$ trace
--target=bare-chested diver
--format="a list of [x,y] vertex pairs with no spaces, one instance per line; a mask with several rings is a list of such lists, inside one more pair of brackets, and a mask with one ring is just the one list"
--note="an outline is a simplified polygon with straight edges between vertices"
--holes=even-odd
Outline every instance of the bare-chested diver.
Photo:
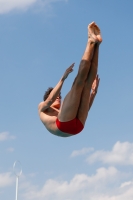
[[65,80],[72,71],[73,71],[74,63],[67,69],[62,77],[58,83],[54,88],[48,88],[44,96],[44,101],[39,104],[38,109],[40,118],[42,122],[45,126],[48,131],[55,135],[63,137],[68,137],[77,134],[83,130],[87,117],[87,116],[96,94],[100,80],[97,74],[98,62],[98,55],[99,45],[102,41],[102,39],[99,27],[93,22],[88,25],[88,39],[86,48],[81,61],[79,67],[78,73],[72,85],[71,89],[65,97],[63,102],[61,106],[61,89]]

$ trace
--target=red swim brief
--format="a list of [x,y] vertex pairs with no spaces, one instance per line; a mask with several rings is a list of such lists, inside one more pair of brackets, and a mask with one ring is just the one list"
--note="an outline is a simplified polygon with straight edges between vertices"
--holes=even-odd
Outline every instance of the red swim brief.
[[60,122],[57,117],[56,122],[56,124],[59,130],[65,133],[68,133],[73,135],[77,134],[82,131],[84,127],[83,125],[78,118],[76,118],[72,120],[64,122]]

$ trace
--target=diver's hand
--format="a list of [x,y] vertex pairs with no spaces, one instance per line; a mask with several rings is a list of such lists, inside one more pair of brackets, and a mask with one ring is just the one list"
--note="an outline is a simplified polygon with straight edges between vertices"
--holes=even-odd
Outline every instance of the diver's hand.
[[74,63],[68,68],[67,68],[62,78],[63,82],[73,70],[74,64],[76,63]]
[[97,74],[96,77],[92,85],[92,89],[91,87],[92,91],[92,93],[95,93],[96,95],[97,92],[100,80],[99,76]]

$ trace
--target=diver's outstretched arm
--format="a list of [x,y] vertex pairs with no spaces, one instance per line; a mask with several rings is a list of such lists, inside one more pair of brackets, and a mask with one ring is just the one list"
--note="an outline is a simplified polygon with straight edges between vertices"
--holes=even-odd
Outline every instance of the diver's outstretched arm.
[[41,111],[39,112],[44,111],[49,108],[56,99],[60,92],[62,87],[65,80],[72,71],[73,71],[74,63],[68,68],[67,68],[64,74],[60,80],[50,93],[48,97],[45,101],[40,103],[38,107],[38,110]]

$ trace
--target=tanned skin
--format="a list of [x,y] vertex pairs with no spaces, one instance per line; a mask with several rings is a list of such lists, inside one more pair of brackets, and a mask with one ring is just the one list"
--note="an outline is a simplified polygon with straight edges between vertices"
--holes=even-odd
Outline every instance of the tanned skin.
[[63,137],[68,137],[73,135],[71,134],[65,133],[59,130],[56,125],[56,120],[58,116],[59,121],[64,122],[69,121],[75,118],[76,116],[84,126],[88,115],[88,113],[92,105],[98,89],[99,83],[100,80],[98,74],[97,76],[98,62],[98,56],[99,46],[102,41],[102,39],[99,27],[94,23],[96,22],[92,22],[92,23],[88,25],[88,39],[85,51],[82,57],[79,67],[78,73],[74,81],[70,91],[68,93],[65,97],[63,102],[61,105],[61,100],[59,96],[59,94],[62,88],[64,81],[73,70],[75,62],[68,68],[66,70],[64,74],[60,80],[57,84],[53,89],[46,100],[42,102],[38,105],[38,108],[40,119],[45,126],[48,131],[55,135]]

